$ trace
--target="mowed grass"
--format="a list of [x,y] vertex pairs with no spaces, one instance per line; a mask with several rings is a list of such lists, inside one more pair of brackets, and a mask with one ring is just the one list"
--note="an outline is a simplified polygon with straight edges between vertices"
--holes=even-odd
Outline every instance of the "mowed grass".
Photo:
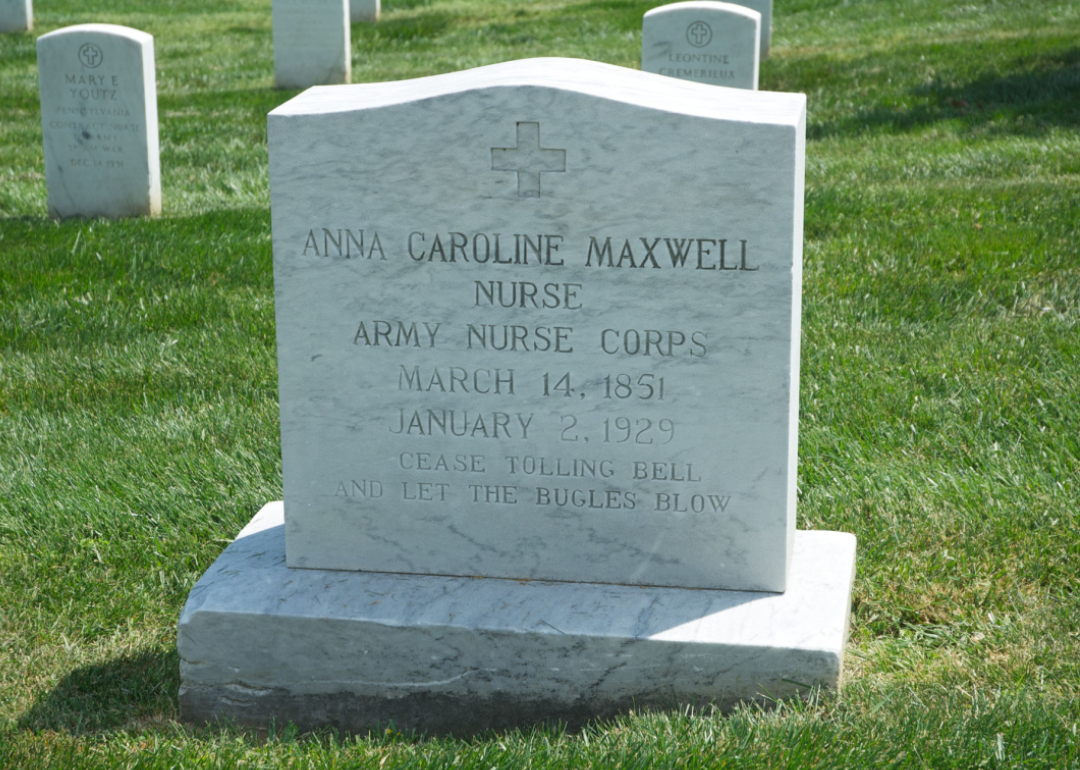
[[[283,724],[267,736],[179,723],[175,624],[190,587],[261,504],[281,496],[264,114],[294,94],[273,90],[270,0],[122,2],[38,2],[35,33],[0,35],[0,767],[769,767],[1080,767],[1080,4],[1058,0],[775,0],[772,57],[761,65],[762,89],[806,92],[808,101],[799,527],[853,531],[860,546],[844,692],[761,711],[634,714],[571,734],[554,726],[450,741],[403,735],[303,736]],[[165,215],[157,220],[52,222],[46,215],[34,44],[36,34],[85,21],[121,23],[155,35]],[[393,80],[539,55],[576,56],[637,67],[642,1],[386,0],[379,25],[352,27],[354,81]]]

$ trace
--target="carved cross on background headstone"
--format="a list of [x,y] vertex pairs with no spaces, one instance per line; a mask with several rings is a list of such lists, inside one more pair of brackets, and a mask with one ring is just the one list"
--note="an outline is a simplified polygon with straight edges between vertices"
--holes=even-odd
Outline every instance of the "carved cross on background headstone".
[[516,148],[491,148],[492,171],[513,171],[517,173],[518,183],[518,197],[540,197],[540,172],[566,172],[566,151],[561,149],[544,149],[540,148],[539,123],[533,122],[517,122]]
[[696,47],[702,47],[708,44],[712,38],[712,31],[707,23],[700,21],[695,21],[687,28],[687,37],[690,43]]
[[81,63],[90,68],[95,68],[100,64],[103,57],[102,53],[99,47],[93,44],[87,43],[79,48],[78,55]]

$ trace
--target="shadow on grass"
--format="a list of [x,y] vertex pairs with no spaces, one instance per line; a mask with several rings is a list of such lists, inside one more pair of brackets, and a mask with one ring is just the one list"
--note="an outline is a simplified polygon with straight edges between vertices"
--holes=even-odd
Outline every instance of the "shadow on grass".
[[555,30],[562,27],[570,34],[581,34],[584,24],[587,31],[606,27],[613,28],[621,32],[631,32],[640,33],[643,17],[645,12],[661,4],[647,0],[587,0],[551,10],[532,14],[533,19],[547,29]]
[[[941,77],[909,89],[907,100],[915,105],[886,106],[877,101],[868,108],[837,120],[810,123],[807,130],[808,138],[818,139],[840,135],[849,135],[868,130],[901,132],[913,130],[944,120],[958,120],[970,130],[999,122],[1001,132],[1013,134],[1038,134],[1053,126],[1080,127],[1080,47],[1074,47],[1016,55],[1004,66],[995,67],[965,81],[948,83]],[[831,78],[840,65],[834,63],[825,69],[825,74]],[[821,70],[810,65],[810,71]]]
[[577,3],[571,6],[575,12],[615,12],[634,19],[639,27],[644,13],[658,5],[648,0],[588,0],[587,2]]
[[[446,12],[428,11],[411,16],[382,18],[378,24],[359,24],[353,25],[354,42],[365,42],[370,46],[378,41],[399,42],[433,39],[445,32],[456,20],[456,15]],[[422,6],[427,3],[416,3],[415,6]]]
[[[381,17],[379,23],[384,23],[384,16],[388,13],[403,10],[410,10],[414,8],[429,6],[433,0],[382,0],[380,10],[383,17]],[[353,29],[356,30],[356,25],[353,25]]]
[[58,221],[39,216],[0,218],[4,233],[11,243],[33,244],[18,260],[0,261],[0,301],[32,301],[66,290],[113,292],[119,302],[129,292],[144,293],[151,287],[175,288],[191,282],[254,287],[261,291],[272,291],[269,209],[261,207],[221,208],[193,215],[152,218],[102,219],[72,218]]
[[279,106],[304,89],[290,90],[254,86],[250,88],[224,90],[193,90],[188,92],[159,94],[158,99],[159,114],[171,111],[211,113],[218,110],[254,110],[262,116]]
[[50,691],[38,700],[17,722],[20,729],[35,731],[49,730],[79,735],[104,732],[119,729],[141,719],[176,718],[178,714],[177,697],[179,686],[179,659],[176,648],[166,650],[149,650],[117,658],[103,663],[77,668],[65,677]]
[[961,86],[948,87],[931,84],[914,89],[916,95],[929,97],[936,100],[939,106],[965,107],[982,105],[1015,108],[1027,113],[1058,112],[1068,126],[1080,124],[1080,46],[1066,50],[1036,55],[1015,63],[1020,70],[1005,74],[987,73]]

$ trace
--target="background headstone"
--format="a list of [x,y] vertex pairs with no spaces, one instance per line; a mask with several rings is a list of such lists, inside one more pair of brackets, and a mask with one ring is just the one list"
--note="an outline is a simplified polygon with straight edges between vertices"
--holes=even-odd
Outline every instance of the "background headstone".
[[734,4],[743,6],[756,11],[761,15],[760,36],[760,58],[763,60],[769,57],[771,45],[771,26],[772,20],[773,0],[743,0]]
[[380,13],[381,0],[349,0],[351,22],[356,23],[373,23],[378,21]]
[[349,24],[349,0],[273,0],[272,4],[275,83],[278,88],[301,89],[316,85],[348,84],[351,77],[350,29]]
[[743,6],[706,0],[693,0],[654,8],[644,14],[642,30],[642,70],[685,80],[737,88],[756,90],[758,85],[760,28],[761,18],[759,13]]
[[4,32],[27,31],[33,29],[33,19],[32,0],[0,0],[0,33]]
[[56,217],[89,216],[121,217],[160,214],[161,205],[158,122],[153,37],[145,32],[117,25],[91,24],[66,27],[39,37],[37,41],[39,81],[49,215]]
[[628,710],[792,696],[813,685],[839,688],[854,566],[854,537],[841,533],[795,531],[805,95],[717,89],[594,62],[541,58],[403,82],[311,89],[270,113],[268,127],[285,502],[267,504],[192,590],[178,630],[184,718],[365,729],[379,724],[435,732],[504,727],[546,719],[578,723]]

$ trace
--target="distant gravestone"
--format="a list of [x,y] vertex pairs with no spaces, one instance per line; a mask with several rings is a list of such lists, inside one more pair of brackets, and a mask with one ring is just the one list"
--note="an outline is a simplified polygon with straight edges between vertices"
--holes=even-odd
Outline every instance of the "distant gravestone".
[[773,0],[741,0],[735,4],[749,8],[756,11],[761,15],[760,36],[760,56],[762,60],[769,58],[771,46],[771,31]]
[[349,0],[350,6],[350,18],[352,23],[373,23],[378,21],[380,13],[380,0]]
[[275,81],[277,88],[302,89],[317,85],[346,84],[350,82],[351,69],[349,14],[349,0],[273,0],[272,4]]
[[33,29],[33,19],[32,0],[0,0],[0,33],[4,32],[27,31]]
[[41,36],[37,41],[39,79],[48,207],[52,217],[94,216],[119,217],[161,214],[158,122],[153,37],[145,32],[117,25],[89,24],[64,28]]
[[541,58],[404,82],[311,89],[270,113],[268,124],[285,505],[268,504],[193,589],[179,624],[184,717],[365,728],[392,722],[401,730],[466,731],[554,719],[576,723],[630,709],[793,696],[812,684],[839,688],[854,562],[854,538],[843,533],[795,531],[805,95],[733,91],[721,100],[710,87],[593,62]]
[[756,90],[758,86],[760,29],[761,18],[759,13],[743,6],[706,0],[695,0],[691,2],[674,3],[650,10],[644,15],[642,31],[642,70],[685,80],[737,88]]

